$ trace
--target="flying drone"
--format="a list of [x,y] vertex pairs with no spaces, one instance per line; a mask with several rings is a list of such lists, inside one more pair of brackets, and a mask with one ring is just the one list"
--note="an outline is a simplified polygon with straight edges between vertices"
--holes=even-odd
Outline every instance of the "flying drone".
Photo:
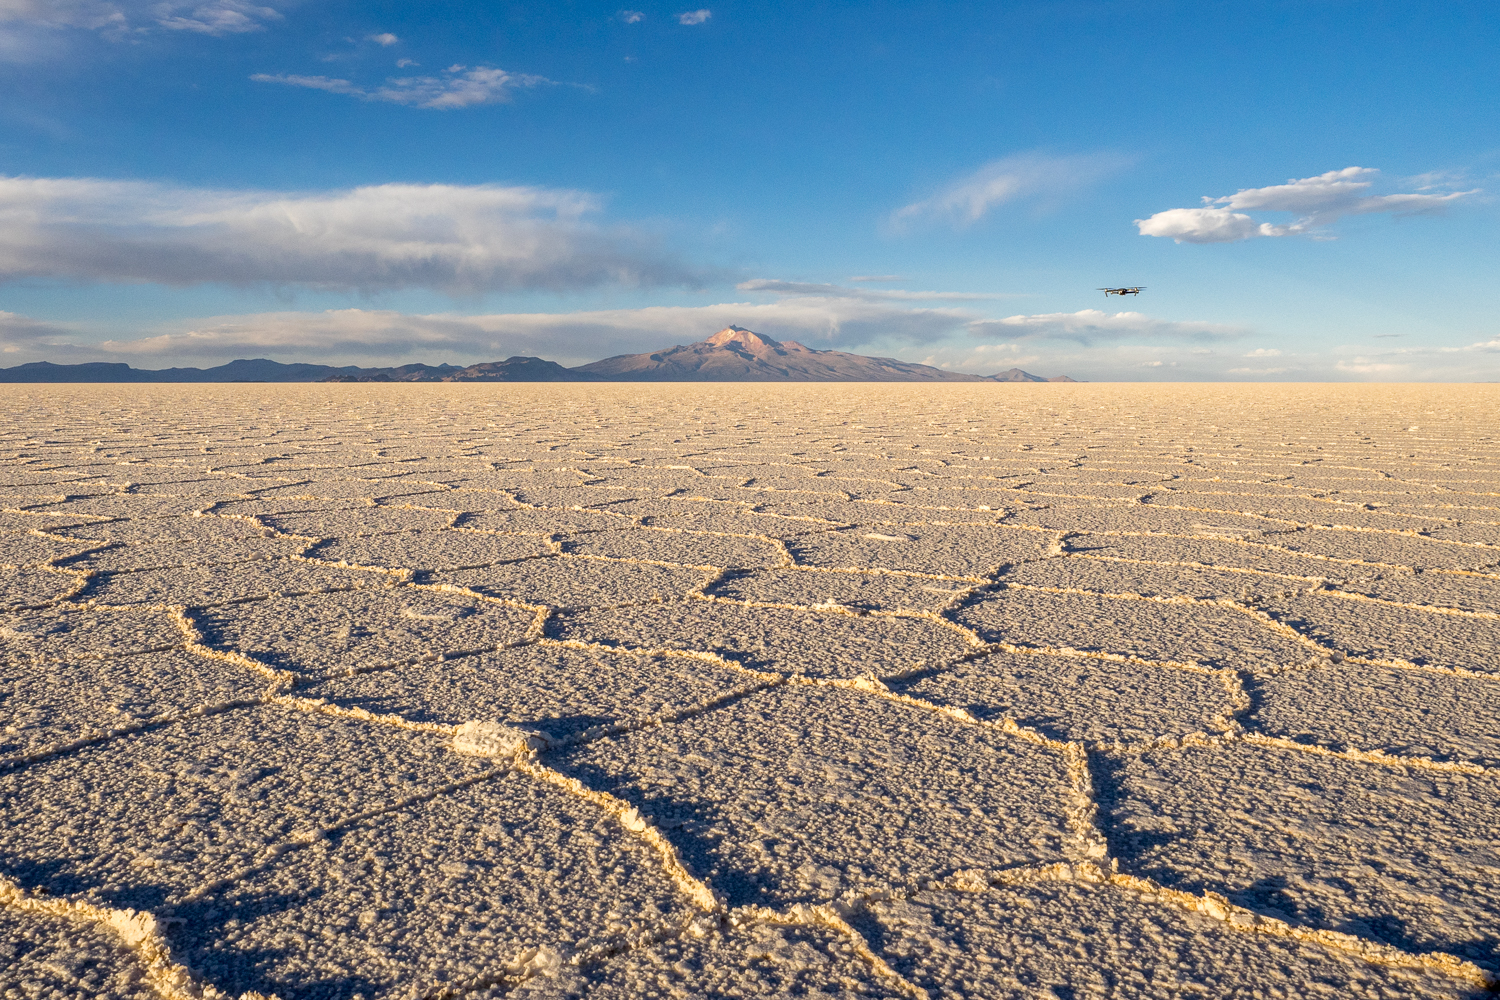
[[1104,292],[1106,296],[1113,295],[1117,295],[1121,296],[1128,295],[1138,295],[1143,290],[1145,286],[1106,288],[1097,289]]

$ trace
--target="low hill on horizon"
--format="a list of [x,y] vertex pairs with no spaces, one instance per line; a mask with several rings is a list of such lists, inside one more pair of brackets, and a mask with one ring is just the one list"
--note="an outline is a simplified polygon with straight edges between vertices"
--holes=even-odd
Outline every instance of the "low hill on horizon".
[[411,364],[395,367],[334,366],[303,363],[282,363],[266,359],[238,360],[210,368],[135,369],[124,363],[92,362],[71,365],[37,361],[0,370],[0,383],[219,383],[242,382],[515,382],[698,381],[733,382],[984,382],[1074,382],[1067,376],[1045,378],[1015,368],[989,376],[950,372],[928,365],[838,351],[812,349],[794,341],[778,341],[732,325],[702,341],[648,353],[615,356],[572,368],[536,357],[518,356],[466,366]]

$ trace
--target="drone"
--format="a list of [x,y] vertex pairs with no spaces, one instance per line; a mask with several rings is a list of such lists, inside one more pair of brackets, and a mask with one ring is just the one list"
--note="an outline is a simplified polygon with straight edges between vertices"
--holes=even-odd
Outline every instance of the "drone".
[[1126,295],[1138,295],[1143,290],[1145,286],[1106,288],[1097,289],[1104,292],[1106,296],[1113,295],[1125,296]]

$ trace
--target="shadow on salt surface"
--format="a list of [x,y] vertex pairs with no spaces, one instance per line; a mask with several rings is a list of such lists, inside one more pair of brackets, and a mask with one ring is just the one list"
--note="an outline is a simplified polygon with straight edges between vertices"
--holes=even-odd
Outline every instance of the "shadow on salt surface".
[[1224,998],[1390,996],[1458,999],[1472,994],[1441,973],[1386,969],[1334,951],[1237,931],[1222,923],[1112,887],[1070,882],[994,888],[979,894],[923,892],[908,899],[872,903],[849,921],[895,970],[936,998],[970,997],[1067,1000],[1107,996],[1121,1000],[1180,1000],[1208,996]]
[[628,800],[677,847],[690,871],[727,896],[730,905],[827,901],[848,890],[899,887],[968,867],[999,868],[1059,860],[1067,836],[1068,772],[1058,753],[992,731],[839,689],[796,687],[769,690],[666,728],[645,730],[561,751],[551,760],[586,785]]
[[553,550],[542,537],[508,536],[448,530],[434,531],[409,531],[333,539],[319,543],[306,554],[312,557],[361,565],[420,570],[439,570],[486,566],[549,555]]
[[173,937],[174,953],[219,988],[235,993],[251,988],[289,998],[348,998],[352,985],[368,997],[416,998],[492,975],[521,971],[529,955],[543,945],[559,958],[599,945],[616,945],[686,915],[684,905],[652,852],[594,806],[512,772],[362,822],[284,856],[251,877],[175,913],[187,921]]
[[97,607],[66,607],[0,616],[0,660],[13,664],[44,660],[76,660],[95,657],[125,655],[181,645],[185,638],[168,611],[160,608],[144,607]]
[[531,645],[514,649],[438,663],[423,663],[324,681],[299,689],[299,693],[381,713],[392,713],[413,721],[458,724],[475,718],[527,725],[562,739],[595,725],[618,720],[651,718],[710,701],[747,682],[742,674],[694,660]]
[[1216,891],[1238,904],[1291,922],[1354,934],[1414,951],[1444,950],[1493,970],[1500,966],[1500,852],[1497,847],[1494,803],[1500,796],[1500,778],[1384,768],[1237,743],[1112,759],[1093,757],[1095,787],[1107,840],[1122,869],[1189,892]]

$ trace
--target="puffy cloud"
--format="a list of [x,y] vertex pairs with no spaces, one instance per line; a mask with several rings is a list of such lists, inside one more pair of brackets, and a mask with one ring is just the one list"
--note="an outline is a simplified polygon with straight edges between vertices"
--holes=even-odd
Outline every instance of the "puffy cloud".
[[617,15],[620,20],[628,24],[633,24],[641,22],[645,17],[644,12],[633,10],[620,10]]
[[978,336],[996,336],[1012,339],[1038,338],[1074,341],[1086,345],[1096,342],[1125,339],[1146,340],[1165,338],[1210,341],[1226,340],[1244,336],[1248,331],[1240,328],[1218,324],[1161,320],[1136,312],[1121,312],[1109,314],[1093,308],[1071,313],[1018,315],[1000,319],[976,320],[970,324],[971,331]]
[[678,20],[681,25],[699,25],[705,23],[711,18],[712,14],[711,10],[707,9],[698,9],[698,10],[682,13],[678,15]]
[[529,187],[392,184],[318,193],[204,190],[140,182],[0,177],[0,280],[33,277],[185,285],[204,282],[313,286],[371,291],[417,287],[463,292],[508,289],[572,289],[608,285],[695,285],[696,275],[639,232],[624,228],[602,228],[587,221],[602,208],[598,199],[587,192]]
[[368,40],[375,42],[383,47],[388,47],[399,42],[399,37],[392,33],[387,32],[368,36]]
[[[1275,237],[1314,233],[1348,215],[1383,213],[1402,215],[1436,213],[1455,201],[1479,194],[1479,190],[1430,193],[1445,176],[1437,174],[1423,175],[1419,191],[1376,196],[1368,193],[1379,172],[1372,168],[1350,167],[1313,177],[1289,180],[1286,184],[1240,190],[1233,195],[1202,199],[1204,207],[1171,209],[1134,222],[1142,235],[1173,238],[1176,242],[1207,243],[1230,242],[1265,236]],[[1295,213],[1299,218],[1288,224],[1257,223],[1245,210],[1258,210]]]
[[972,173],[949,184],[930,197],[907,205],[895,211],[891,217],[892,226],[901,231],[920,221],[942,221],[960,227],[975,223],[995,208],[1020,199],[1056,198],[1089,186],[1131,164],[1131,159],[1114,154],[1094,154],[1074,156],[1050,156],[1037,153],[1026,153],[994,160]]
[[455,65],[447,69],[442,76],[398,77],[388,78],[383,85],[372,88],[361,87],[348,80],[323,76],[288,74],[254,74],[249,78],[255,82],[280,84],[320,90],[353,96],[370,101],[379,101],[439,110],[448,110],[486,104],[508,103],[516,89],[529,88],[554,82],[544,77],[530,74],[515,74],[496,68]]

